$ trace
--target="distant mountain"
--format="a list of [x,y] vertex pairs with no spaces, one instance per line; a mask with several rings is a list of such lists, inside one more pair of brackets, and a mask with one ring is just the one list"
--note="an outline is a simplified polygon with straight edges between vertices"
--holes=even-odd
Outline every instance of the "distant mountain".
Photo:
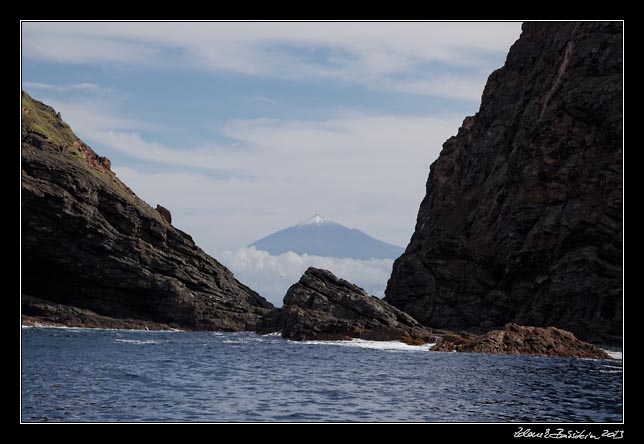
[[360,259],[368,259],[372,258],[381,259],[388,258],[395,259],[403,253],[404,248],[381,241],[372,237],[357,229],[352,229],[317,214],[305,221],[274,233],[259,240],[249,246],[266,251],[273,255],[278,255],[291,251],[298,254]]

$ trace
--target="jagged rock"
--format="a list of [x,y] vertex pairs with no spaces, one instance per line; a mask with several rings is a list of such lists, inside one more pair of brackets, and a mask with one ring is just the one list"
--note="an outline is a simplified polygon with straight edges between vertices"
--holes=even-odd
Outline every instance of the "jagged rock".
[[172,218],[171,213],[168,209],[158,204],[157,203],[156,210],[167,222],[171,224],[172,222]]
[[544,328],[540,327],[525,327],[510,323],[502,330],[494,330],[479,336],[460,337],[457,335],[445,336],[433,347],[431,351],[447,351],[472,352],[498,354],[512,354],[603,359],[612,359],[607,353],[591,344],[578,340],[573,333],[553,327]]
[[416,345],[426,343],[433,334],[408,315],[377,298],[369,295],[361,288],[345,280],[337,278],[330,271],[309,267],[298,282],[290,287],[284,298],[283,307],[274,311],[271,315],[267,316],[259,331],[265,333],[280,331],[285,339],[298,340],[343,340],[353,338],[388,341],[397,340]]
[[[224,330],[233,331],[253,329],[263,314],[268,313],[273,306],[255,292],[237,281],[230,271],[195,245],[190,236],[175,228],[155,210],[135,195],[110,169],[110,164],[74,135],[69,126],[58,117],[54,109],[22,93],[22,289],[25,294],[53,303],[50,308],[30,313],[34,321],[67,322],[74,317],[64,316],[56,304],[92,312],[98,316],[138,322],[173,325],[186,329]],[[92,325],[103,321],[91,320]]]
[[438,160],[431,165],[425,197],[420,206],[415,231],[405,253],[395,262],[384,299],[430,327],[483,331],[513,322],[523,325],[554,326],[572,331],[581,339],[619,344],[622,332],[622,26],[620,22],[540,22],[524,24],[521,37],[512,47],[504,66],[490,75],[482,97],[481,109],[475,116],[466,118],[457,135],[446,141]]

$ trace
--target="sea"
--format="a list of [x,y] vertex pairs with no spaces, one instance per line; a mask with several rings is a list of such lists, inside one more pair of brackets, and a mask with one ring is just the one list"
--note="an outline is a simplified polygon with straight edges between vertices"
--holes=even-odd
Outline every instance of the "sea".
[[618,423],[623,419],[622,353],[615,353],[616,360],[607,360],[432,352],[428,346],[411,346],[397,342],[380,342],[359,340],[331,342],[292,342],[275,335],[262,336],[251,333],[110,330],[102,329],[23,327],[21,346],[21,422],[452,422],[585,422]]

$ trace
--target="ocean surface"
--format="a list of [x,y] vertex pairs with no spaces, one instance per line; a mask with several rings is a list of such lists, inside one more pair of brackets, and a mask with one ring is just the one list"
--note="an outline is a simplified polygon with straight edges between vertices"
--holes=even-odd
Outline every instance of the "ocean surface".
[[164,332],[59,328],[22,328],[22,395],[21,414],[23,422],[343,422],[620,422],[622,418],[622,361],[429,352],[426,347],[416,347],[394,342],[290,342],[275,336],[260,336],[250,333]]

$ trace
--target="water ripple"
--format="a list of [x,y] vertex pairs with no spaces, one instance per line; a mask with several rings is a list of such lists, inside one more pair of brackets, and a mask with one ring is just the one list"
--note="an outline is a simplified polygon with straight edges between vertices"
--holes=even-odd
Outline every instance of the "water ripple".
[[143,421],[215,422],[266,421],[298,422],[317,421],[541,422],[619,422],[622,418],[622,361],[612,361],[429,352],[425,349],[402,344],[355,341],[338,344],[288,342],[274,336],[262,336],[246,333],[162,332],[74,329],[29,328],[23,329],[22,420],[26,422],[68,422]]

